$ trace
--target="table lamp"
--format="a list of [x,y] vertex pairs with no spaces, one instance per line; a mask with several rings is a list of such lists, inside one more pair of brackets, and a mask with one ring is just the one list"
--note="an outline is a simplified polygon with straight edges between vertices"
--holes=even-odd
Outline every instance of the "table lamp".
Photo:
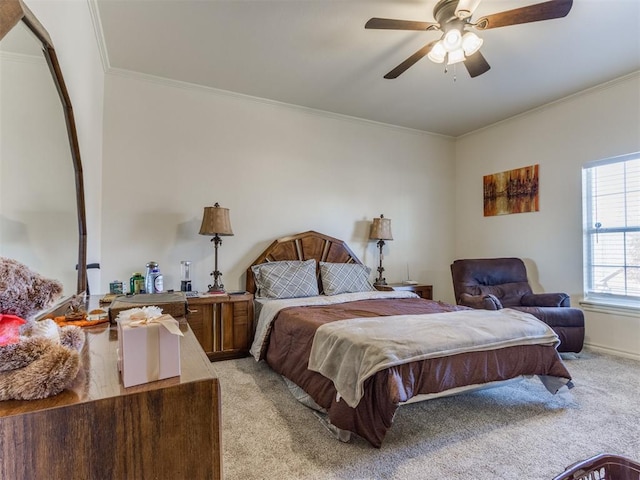
[[224,293],[224,286],[220,281],[221,273],[218,269],[218,247],[223,243],[219,236],[233,236],[233,232],[231,228],[229,213],[229,209],[220,207],[217,201],[213,207],[204,207],[204,212],[199,234],[204,235],[213,235],[212,242],[214,242],[215,262],[214,270],[211,274],[214,278],[214,283],[208,287],[210,293]]
[[372,240],[378,240],[377,245],[379,249],[379,267],[377,268],[378,274],[378,279],[377,277],[373,285],[387,285],[385,278],[382,275],[384,271],[382,264],[383,258],[383,247],[385,244],[385,240],[393,240],[391,229],[391,220],[385,217],[381,214],[379,218],[374,218],[371,227],[369,239]]

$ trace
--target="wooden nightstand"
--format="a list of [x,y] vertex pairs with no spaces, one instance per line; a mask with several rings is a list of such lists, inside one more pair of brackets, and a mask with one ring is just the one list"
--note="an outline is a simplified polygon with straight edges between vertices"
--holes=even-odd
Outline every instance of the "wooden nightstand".
[[253,338],[253,295],[249,293],[242,294],[210,295],[199,297],[188,297],[188,304],[187,321],[208,357],[212,361],[243,357],[248,355]]
[[422,298],[428,299],[432,300],[432,285],[415,284],[393,283],[394,284],[380,285],[376,285],[375,288],[382,291],[398,291],[402,290],[414,292]]

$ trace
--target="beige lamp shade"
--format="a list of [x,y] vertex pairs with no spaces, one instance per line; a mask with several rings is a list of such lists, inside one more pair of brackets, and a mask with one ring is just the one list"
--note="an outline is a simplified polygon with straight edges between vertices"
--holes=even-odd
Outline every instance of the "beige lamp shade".
[[229,209],[220,207],[217,201],[213,207],[205,207],[204,210],[202,222],[200,229],[199,234],[203,235],[207,235],[230,236],[234,235],[231,227],[229,213]]
[[370,235],[370,240],[393,240],[391,229],[391,219],[386,218],[381,214],[379,218],[374,218],[371,226]]

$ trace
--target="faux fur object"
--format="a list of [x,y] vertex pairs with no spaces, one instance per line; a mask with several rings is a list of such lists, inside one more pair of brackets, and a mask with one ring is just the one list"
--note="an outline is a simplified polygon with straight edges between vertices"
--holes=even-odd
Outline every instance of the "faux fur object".
[[28,400],[45,398],[59,393],[72,384],[78,375],[80,368],[80,350],[84,347],[85,335],[81,328],[73,326],[60,328],[53,320],[49,319],[36,322],[33,318],[36,313],[51,306],[62,293],[62,286],[60,282],[43,277],[19,262],[0,256],[0,401],[9,400]]
[[60,328],[52,319],[37,322],[29,321],[20,327],[20,333],[18,342],[0,346],[0,400],[28,400],[45,398],[59,393],[72,383],[80,368],[80,351],[84,345],[85,337],[81,328],[73,326]]
[[15,260],[0,256],[0,313],[12,314],[25,319],[30,319],[38,312],[52,306],[53,302],[61,296],[63,289],[62,285],[59,281],[46,278],[30,269],[25,265]]

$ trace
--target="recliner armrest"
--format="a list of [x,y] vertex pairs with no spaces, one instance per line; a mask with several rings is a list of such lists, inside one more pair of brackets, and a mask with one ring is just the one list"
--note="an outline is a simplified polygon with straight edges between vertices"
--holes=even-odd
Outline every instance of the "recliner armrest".
[[532,293],[523,295],[521,299],[521,306],[542,307],[570,307],[570,298],[568,294],[564,293],[544,293],[534,294]]
[[491,294],[479,295],[471,295],[466,293],[462,293],[458,302],[462,305],[477,309],[496,310],[502,309],[503,307],[500,301],[496,296]]

